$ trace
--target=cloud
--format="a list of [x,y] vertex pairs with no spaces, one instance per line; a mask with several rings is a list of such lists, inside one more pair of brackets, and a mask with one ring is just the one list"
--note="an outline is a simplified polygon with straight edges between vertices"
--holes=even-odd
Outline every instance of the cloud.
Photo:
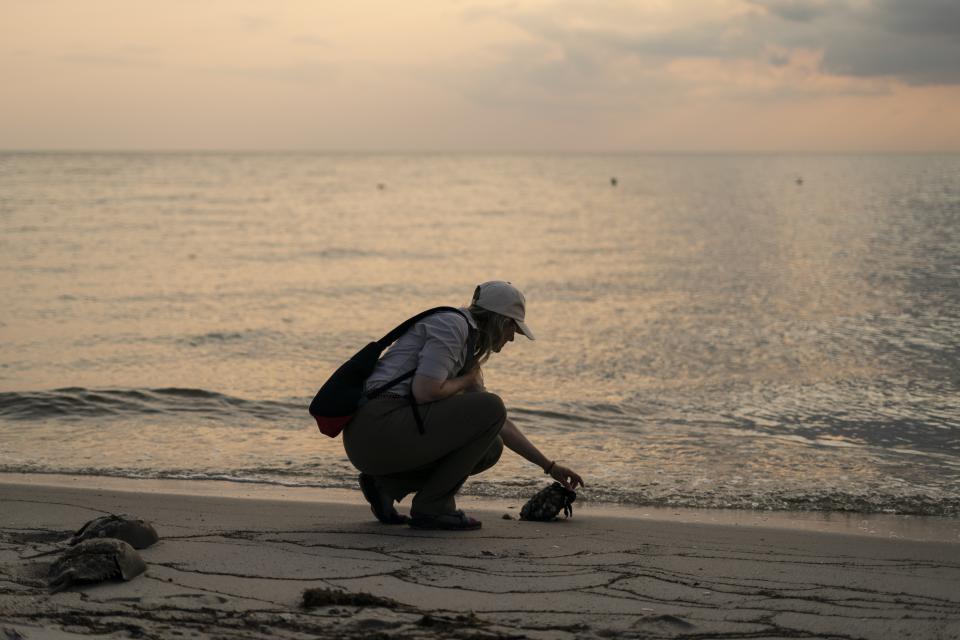
[[893,32],[924,36],[946,36],[952,38],[960,38],[960,4],[953,0],[912,0],[908,2],[903,0],[876,0],[873,5],[873,13],[881,24]]
[[162,50],[158,47],[139,45],[125,45],[121,46],[92,48],[88,47],[77,47],[57,57],[60,61],[74,64],[115,67],[159,67]]
[[[677,20],[657,21],[645,16],[606,15],[592,6],[564,3],[541,11],[489,10],[483,16],[506,22],[522,30],[527,37],[523,42],[491,50],[482,63],[459,71],[449,80],[474,102],[548,113],[585,117],[601,112],[642,113],[673,108],[681,103],[726,97],[732,99],[757,98],[766,100],[817,94],[838,89],[805,82],[811,71],[807,62],[799,66],[792,47],[770,46],[743,17],[724,20],[713,14],[698,22]],[[473,11],[472,20],[481,14]]]
[[846,41],[840,38],[824,47],[823,69],[834,74],[858,77],[894,77],[908,84],[917,85],[960,84],[960,43],[948,41],[942,38],[915,37],[891,33],[862,33],[857,38]]
[[749,0],[752,4],[762,7],[770,13],[786,20],[801,22],[809,22],[827,15],[837,8],[838,3],[825,0]]
[[[551,96],[558,102],[585,101],[594,91],[633,102],[657,97],[667,88],[679,99],[687,90],[703,92],[671,75],[678,62],[710,60],[731,70],[757,74],[754,82],[732,80],[730,95],[744,97],[753,91],[756,97],[767,99],[778,94],[793,100],[799,95],[875,93],[893,80],[910,85],[960,84],[960,3],[956,0],[751,0],[705,3],[702,13],[687,5],[686,15],[658,21],[646,10],[634,7],[632,15],[620,5],[559,0],[535,10],[508,6],[467,11],[468,20],[499,20],[521,30],[528,37],[523,46],[501,47],[479,88],[506,96],[509,87],[514,102],[527,98],[540,103]],[[802,56],[809,61],[809,52],[816,52],[814,67],[792,68],[792,62]],[[817,80],[816,75],[834,77],[847,82]]]
[[769,37],[781,44],[798,45],[823,51],[822,70],[827,73],[858,78],[890,77],[911,85],[946,84],[960,84],[960,4],[954,0],[875,0],[865,3],[844,2],[839,0],[827,3],[822,0],[751,0],[768,11],[755,27],[768,29]]

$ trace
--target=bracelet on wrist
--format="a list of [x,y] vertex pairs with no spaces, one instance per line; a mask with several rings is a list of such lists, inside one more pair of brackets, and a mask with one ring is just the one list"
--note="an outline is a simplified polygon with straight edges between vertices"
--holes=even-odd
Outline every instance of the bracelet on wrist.
[[544,473],[545,475],[549,475],[554,466],[556,465],[556,461],[554,460],[555,461],[551,461],[549,465],[545,468],[544,469]]

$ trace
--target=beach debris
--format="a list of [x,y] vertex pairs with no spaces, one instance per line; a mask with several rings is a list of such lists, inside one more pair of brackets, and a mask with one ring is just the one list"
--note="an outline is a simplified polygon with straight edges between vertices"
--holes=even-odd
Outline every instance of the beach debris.
[[146,565],[138,553],[125,541],[112,538],[97,538],[83,541],[75,546],[68,548],[60,558],[52,564],[48,572],[49,586],[52,592],[58,592],[74,584],[100,582],[120,578],[126,582],[146,571]]
[[447,632],[443,637],[461,637],[456,631],[471,629],[481,629],[487,626],[487,623],[481,620],[474,612],[470,611],[464,614],[447,615],[439,613],[427,613],[423,615],[421,619],[416,622],[417,626],[429,628],[438,633]]
[[558,481],[540,490],[522,506],[520,520],[535,521],[554,521],[562,510],[566,518],[573,516],[572,504],[577,496],[576,492],[563,486]]
[[304,590],[302,598],[302,607],[307,608],[312,608],[328,606],[347,606],[364,607],[369,606],[389,608],[398,608],[400,604],[393,600],[362,592],[355,593],[324,588],[313,588]]
[[2,627],[0,630],[0,636],[5,640],[26,640],[26,636],[22,635],[18,630],[10,627]]
[[502,519],[507,520],[512,520],[515,518],[510,514],[506,513],[502,515]]
[[664,630],[685,630],[694,628],[696,626],[687,620],[680,617],[668,614],[660,614],[662,615],[645,616],[634,622],[631,626],[632,629],[643,629],[652,630],[658,628]]
[[136,549],[144,549],[157,542],[160,538],[151,523],[125,514],[110,514],[90,521],[83,525],[72,537],[69,544],[75,545],[85,540],[99,538],[113,538],[125,541]]

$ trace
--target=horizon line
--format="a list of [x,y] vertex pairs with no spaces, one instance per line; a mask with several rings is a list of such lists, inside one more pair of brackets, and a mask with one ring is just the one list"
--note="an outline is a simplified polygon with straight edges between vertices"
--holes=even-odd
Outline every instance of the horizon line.
[[901,150],[897,149],[869,150],[848,149],[844,150],[737,150],[697,149],[661,150],[628,149],[612,150],[561,149],[546,150],[524,149],[482,150],[478,149],[384,149],[262,148],[101,148],[0,148],[0,154],[95,154],[112,155],[135,154],[165,154],[174,155],[193,154],[204,155],[251,154],[358,155],[853,155],[959,155],[960,150]]

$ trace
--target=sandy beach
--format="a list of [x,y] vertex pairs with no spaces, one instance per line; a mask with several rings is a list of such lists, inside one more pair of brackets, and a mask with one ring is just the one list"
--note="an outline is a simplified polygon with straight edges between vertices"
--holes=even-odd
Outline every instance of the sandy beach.
[[[47,484],[18,477],[0,484],[0,638],[65,638],[85,636],[160,638],[608,638],[960,638],[960,545],[954,521],[915,522],[898,533],[831,531],[829,524],[789,526],[790,518],[727,525],[670,512],[643,518],[583,507],[569,520],[547,523],[518,522],[516,505],[469,502],[462,504],[485,522],[482,531],[459,533],[426,532],[377,524],[357,494],[355,502],[252,497],[188,495],[127,481],[130,491]],[[41,579],[73,531],[90,519],[109,513],[127,513],[153,522],[161,542],[141,551],[148,571],[130,581],[81,586],[51,595]],[[315,589],[313,606],[304,607],[304,591]]]

